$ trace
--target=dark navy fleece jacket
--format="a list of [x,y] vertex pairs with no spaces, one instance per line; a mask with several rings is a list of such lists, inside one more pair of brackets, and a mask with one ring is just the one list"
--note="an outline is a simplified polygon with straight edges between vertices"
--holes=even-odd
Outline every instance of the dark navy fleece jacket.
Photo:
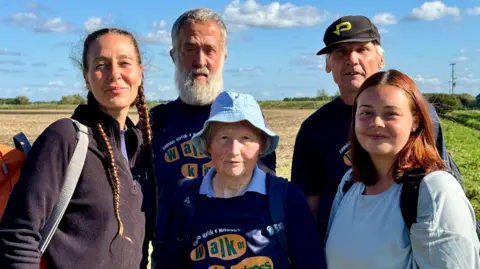
[[[130,169],[135,162],[143,140],[140,132],[131,121],[127,120],[128,129],[125,133],[126,148],[128,160],[122,155],[120,130],[118,122],[95,107],[81,104],[71,117],[91,128],[96,122],[103,122],[115,156],[120,184],[120,215],[124,225],[124,235],[130,238],[132,242],[116,236],[118,227],[114,212],[112,189],[103,164],[105,157],[95,140],[90,129],[89,146],[84,167],[74,194],[63,218],[44,255],[49,268],[75,269],[96,268],[120,268],[131,269],[140,267],[145,229],[145,217],[142,211],[142,190],[133,178]],[[23,165],[20,178],[12,193],[0,226],[0,264],[2,269],[10,268],[21,269],[38,269],[40,258],[38,247],[41,230],[50,214],[59,195],[68,163],[75,147],[75,132],[73,123],[67,119],[61,119],[50,125],[36,140]]]

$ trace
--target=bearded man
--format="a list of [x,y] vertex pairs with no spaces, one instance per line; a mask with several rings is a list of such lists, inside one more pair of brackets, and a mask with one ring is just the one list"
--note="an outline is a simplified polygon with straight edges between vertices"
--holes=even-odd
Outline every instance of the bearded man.
[[[215,99],[223,89],[223,70],[225,61],[227,57],[227,29],[221,17],[208,8],[191,9],[183,14],[175,21],[172,27],[172,47],[170,54],[175,66],[175,82],[179,97],[175,100],[152,108],[150,112],[153,136],[152,143],[154,155],[154,165],[157,184],[163,190],[157,196],[157,208],[155,234],[153,241],[152,268],[161,268],[162,264],[161,260],[169,258],[162,256],[162,248],[169,247],[162,244],[168,234],[168,211],[170,202],[174,194],[184,180],[205,176],[212,164],[210,158],[198,152],[192,144],[191,137],[203,128],[204,122],[208,119],[211,105]],[[267,172],[274,173],[276,163],[275,152],[262,158],[258,166]]]

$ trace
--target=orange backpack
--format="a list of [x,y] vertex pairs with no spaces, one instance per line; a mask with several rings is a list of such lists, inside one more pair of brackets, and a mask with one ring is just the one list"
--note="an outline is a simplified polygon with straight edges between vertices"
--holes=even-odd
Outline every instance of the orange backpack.
[[[71,119],[74,124],[76,130],[77,144],[67,169],[65,177],[65,181],[62,187],[59,198],[53,209],[53,210],[41,232],[42,237],[39,244],[39,251],[43,254],[55,232],[58,225],[65,211],[72,196],[76,186],[85,161],[86,155],[88,148],[88,128],[75,120]],[[15,148],[7,145],[0,144],[0,223],[6,207],[11,193],[20,176],[21,167],[27,154],[31,147],[30,143],[23,133],[19,133],[13,137]],[[46,269],[48,265],[42,255],[39,268]]]
[[25,152],[7,145],[0,145],[0,167],[1,165],[0,174],[0,222],[4,212],[11,192],[12,192],[14,186],[18,180],[20,175],[20,169],[26,156]]

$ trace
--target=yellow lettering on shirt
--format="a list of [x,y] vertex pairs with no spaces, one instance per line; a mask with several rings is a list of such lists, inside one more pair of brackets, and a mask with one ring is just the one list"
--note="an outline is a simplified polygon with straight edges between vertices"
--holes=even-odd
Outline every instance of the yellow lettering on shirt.
[[218,258],[224,260],[232,260],[240,257],[246,253],[246,240],[242,236],[234,234],[225,234],[208,241],[207,244],[209,252],[209,257],[213,257]]
[[259,256],[257,257],[252,257],[246,258],[236,265],[232,266],[231,265],[231,269],[242,269],[249,268],[247,269],[253,268],[258,269],[274,269],[272,260],[268,257],[263,256]]

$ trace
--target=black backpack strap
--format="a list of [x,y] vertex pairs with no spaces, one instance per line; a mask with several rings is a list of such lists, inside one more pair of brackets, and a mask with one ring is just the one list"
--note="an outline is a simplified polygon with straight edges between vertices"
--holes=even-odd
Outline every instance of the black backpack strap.
[[400,205],[402,216],[407,227],[410,232],[412,224],[416,223],[417,216],[417,212],[419,193],[419,186],[425,175],[425,173],[421,172],[419,173],[412,173],[406,174],[403,178],[403,186],[401,191],[400,200]]
[[13,137],[14,144],[16,149],[20,150],[26,154],[28,154],[31,148],[31,144],[26,136],[23,132],[20,132]]
[[407,227],[410,232],[412,224],[416,222],[419,191],[419,183],[412,182],[410,183],[404,183],[401,192],[400,200],[400,204],[402,216]]
[[355,183],[350,179],[351,180],[347,180],[344,184],[342,188],[343,194],[346,194],[353,185]]
[[279,241],[281,247],[285,252],[288,258],[289,256],[286,228],[286,212],[287,192],[289,183],[287,179],[267,174],[266,179],[267,194],[269,201],[269,209],[271,218],[273,222],[272,226]]
[[345,177],[349,177],[348,178],[343,184],[342,189],[342,194],[344,195],[348,192],[355,182],[353,181],[352,176],[352,171],[351,169],[346,172]]
[[183,224],[185,235],[186,241],[190,240],[190,241],[194,240],[193,236],[194,228],[194,221],[195,213],[200,187],[203,177],[199,177],[194,179],[189,180],[185,180],[182,186],[179,190],[178,197],[181,204],[183,220]]

